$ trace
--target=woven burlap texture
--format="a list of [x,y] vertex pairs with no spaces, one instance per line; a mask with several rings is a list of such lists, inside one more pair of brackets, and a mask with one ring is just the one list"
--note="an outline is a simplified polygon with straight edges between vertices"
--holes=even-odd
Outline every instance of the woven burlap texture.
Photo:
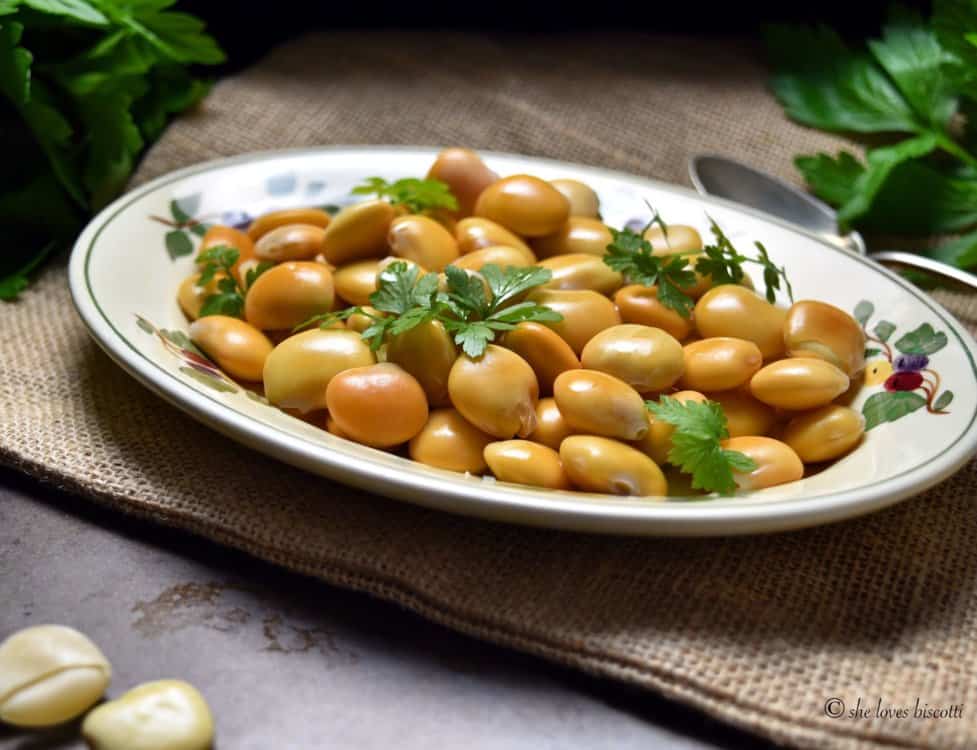
[[[928,494],[874,516],[813,530],[758,538],[665,540],[596,537],[491,524],[428,511],[346,488],[257,455],[198,424],[135,383],[93,345],[72,309],[63,270],[52,267],[18,303],[0,306],[0,459],[114,508],[192,531],[303,573],[392,600],[466,633],[645,687],[787,745],[834,748],[973,747],[977,745],[977,471],[974,464]],[[700,151],[729,153],[793,180],[792,154],[838,147],[842,142],[788,123],[764,87],[764,72],[749,46],[639,36],[503,37],[457,34],[342,34],[313,35],[281,47],[253,68],[219,83],[201,108],[173,125],[145,159],[136,182],[204,160],[253,150],[332,143],[458,144],[567,159],[685,183],[686,157]],[[961,719],[830,719],[824,701],[834,696],[900,706],[965,704]],[[973,330],[977,324],[977,299],[942,292],[939,298]]]

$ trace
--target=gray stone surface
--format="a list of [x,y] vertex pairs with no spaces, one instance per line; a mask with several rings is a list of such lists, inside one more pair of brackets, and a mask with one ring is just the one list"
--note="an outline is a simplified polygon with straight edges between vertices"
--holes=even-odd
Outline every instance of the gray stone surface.
[[[218,750],[299,750],[325,748],[462,748],[636,748],[760,748],[768,745],[648,693],[591,678],[455,634],[393,606],[284,571],[203,540],[110,513],[8,470],[0,470],[0,638],[28,625],[52,622],[72,625],[95,639],[114,665],[110,697],[142,681],[171,677],[186,679],[202,690],[217,717]],[[0,726],[0,748],[15,750],[82,749],[75,725],[44,733],[21,732]]]

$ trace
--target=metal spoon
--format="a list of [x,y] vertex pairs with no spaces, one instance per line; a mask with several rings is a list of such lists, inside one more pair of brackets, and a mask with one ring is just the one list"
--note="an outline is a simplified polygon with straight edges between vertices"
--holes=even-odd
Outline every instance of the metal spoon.
[[836,212],[826,204],[785,181],[728,158],[715,155],[696,155],[689,160],[689,172],[692,183],[700,194],[722,197],[760,210],[805,228],[847,251],[866,256],[874,260],[918,269],[950,279],[977,290],[977,276],[929,257],[901,251],[881,251],[868,253],[862,236],[855,230],[846,235],[839,235]]

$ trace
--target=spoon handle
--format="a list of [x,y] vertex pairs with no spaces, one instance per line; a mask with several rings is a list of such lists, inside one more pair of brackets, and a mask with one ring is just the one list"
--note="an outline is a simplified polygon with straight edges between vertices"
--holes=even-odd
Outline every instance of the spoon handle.
[[937,260],[924,256],[906,252],[896,251],[879,251],[870,253],[868,257],[881,263],[892,263],[903,266],[920,269],[955,281],[977,291],[977,275],[968,272]]

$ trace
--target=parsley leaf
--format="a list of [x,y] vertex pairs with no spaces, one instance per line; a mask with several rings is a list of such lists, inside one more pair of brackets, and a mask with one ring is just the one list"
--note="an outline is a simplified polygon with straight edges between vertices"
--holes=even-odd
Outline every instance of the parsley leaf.
[[650,286],[657,286],[657,297],[662,304],[676,311],[684,318],[690,317],[694,302],[682,290],[695,285],[696,275],[690,268],[688,256],[684,254],[656,256],[651,243],[644,239],[643,235],[628,228],[618,230],[611,228],[612,241],[606,248],[604,263],[627,277],[630,282]]
[[392,204],[404,206],[410,213],[422,213],[437,209],[458,210],[458,203],[447,184],[435,179],[404,178],[391,182],[379,177],[370,177],[365,180],[364,184],[354,188],[351,192],[357,195],[376,195],[380,198],[388,199]]
[[199,317],[211,315],[225,315],[235,317],[243,317],[245,299],[247,291],[257,278],[274,264],[263,262],[246,272],[245,287],[241,286],[232,270],[241,255],[237,249],[224,245],[216,245],[199,252],[196,261],[201,272],[197,282],[197,286],[207,286],[218,274],[222,275],[217,282],[217,292],[206,297],[201,306]]
[[721,441],[728,438],[727,421],[720,404],[710,401],[701,403],[692,401],[682,402],[672,397],[662,396],[659,402],[647,401],[646,405],[656,418],[676,427],[672,437],[672,446],[667,459],[683,472],[692,475],[692,488],[718,492],[724,495],[732,495],[737,487],[732,472],[749,472],[756,468],[755,462],[743,453],[722,448]]
[[697,262],[696,271],[712,278],[714,284],[739,284],[745,275],[743,263],[753,263],[762,267],[766,298],[772,305],[776,300],[776,292],[780,290],[782,282],[789,299],[793,303],[793,291],[784,267],[775,265],[765,247],[759,242],[753,242],[758,252],[757,258],[741,254],[733,245],[716,221],[709,216],[710,226],[715,242],[705,247],[702,256]]

